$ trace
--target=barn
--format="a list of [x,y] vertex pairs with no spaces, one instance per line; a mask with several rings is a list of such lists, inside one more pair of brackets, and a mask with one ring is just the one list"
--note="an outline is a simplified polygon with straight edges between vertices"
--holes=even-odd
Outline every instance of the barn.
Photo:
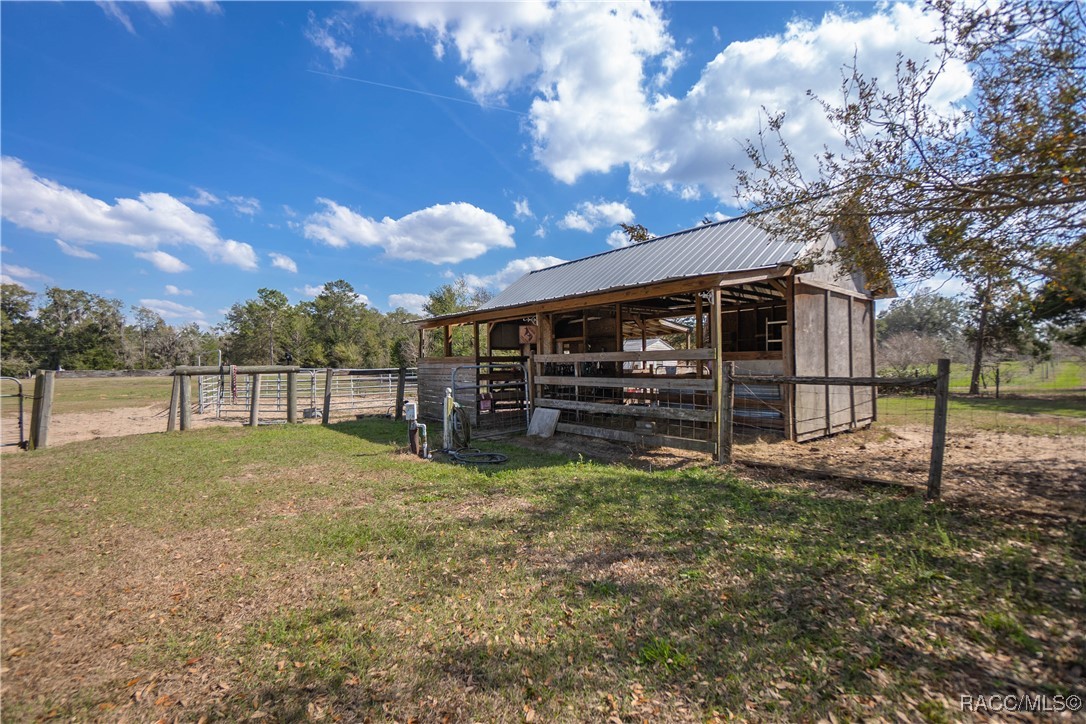
[[[805,245],[781,241],[743,217],[689,229],[528,273],[477,309],[418,321],[420,409],[425,417],[440,418],[440,400],[450,387],[478,430],[508,431],[523,425],[531,408],[559,409],[558,430],[614,440],[716,452],[720,419],[721,369],[732,361],[738,374],[851,377],[875,376],[875,300],[895,296],[889,281],[872,284],[859,273],[843,273],[821,253],[848,242],[835,232]],[[874,388],[784,384],[735,387],[734,423],[800,442],[868,425],[877,417]],[[667,339],[669,349],[651,349],[648,340]]]

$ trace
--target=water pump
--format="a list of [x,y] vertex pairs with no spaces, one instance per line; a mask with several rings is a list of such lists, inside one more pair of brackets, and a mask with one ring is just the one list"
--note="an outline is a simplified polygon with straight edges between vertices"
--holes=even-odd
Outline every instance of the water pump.
[[418,422],[418,413],[417,403],[405,400],[403,404],[404,410],[404,416],[408,423],[408,444],[410,452],[424,459],[430,459],[428,444],[427,429],[426,424]]

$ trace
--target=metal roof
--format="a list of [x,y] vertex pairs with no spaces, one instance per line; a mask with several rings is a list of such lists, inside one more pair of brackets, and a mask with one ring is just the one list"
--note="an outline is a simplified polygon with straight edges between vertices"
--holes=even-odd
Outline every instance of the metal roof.
[[792,262],[807,245],[778,241],[743,217],[701,226],[528,273],[480,307],[477,311],[511,307],[682,278],[766,268]]

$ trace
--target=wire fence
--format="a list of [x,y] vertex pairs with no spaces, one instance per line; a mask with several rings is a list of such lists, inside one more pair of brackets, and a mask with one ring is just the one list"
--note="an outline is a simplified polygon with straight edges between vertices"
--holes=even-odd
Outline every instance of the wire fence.
[[[393,415],[401,401],[396,398],[400,371],[395,368],[381,369],[336,369],[331,379],[330,419],[366,415]],[[253,393],[253,377],[249,375],[233,375],[227,366],[221,374],[198,376],[198,394],[194,413],[219,418],[248,418]],[[326,386],[327,370],[306,368],[297,373],[296,399],[298,412],[304,420],[322,417]],[[262,420],[286,419],[288,398],[286,373],[261,375],[259,387],[260,416]],[[417,394],[417,371],[411,367],[405,373],[404,398],[415,398]]]

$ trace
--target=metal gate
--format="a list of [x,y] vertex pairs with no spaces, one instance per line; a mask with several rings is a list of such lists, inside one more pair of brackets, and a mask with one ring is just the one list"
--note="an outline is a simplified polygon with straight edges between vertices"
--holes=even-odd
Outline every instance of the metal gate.
[[473,437],[494,437],[502,435],[522,433],[527,430],[530,413],[527,373],[525,365],[517,362],[492,362],[483,364],[456,366],[451,373],[451,386],[454,399],[468,411]]
[[28,445],[25,437],[24,422],[24,395],[21,381],[17,378],[4,376],[0,378],[0,383],[7,382],[14,382],[18,391],[14,394],[0,394],[0,399],[10,399],[14,398],[18,400],[17,416],[18,441],[9,441],[9,426],[7,422],[7,415],[5,409],[3,419],[0,423],[3,427],[2,442],[1,446],[17,446],[22,449],[26,450]]

